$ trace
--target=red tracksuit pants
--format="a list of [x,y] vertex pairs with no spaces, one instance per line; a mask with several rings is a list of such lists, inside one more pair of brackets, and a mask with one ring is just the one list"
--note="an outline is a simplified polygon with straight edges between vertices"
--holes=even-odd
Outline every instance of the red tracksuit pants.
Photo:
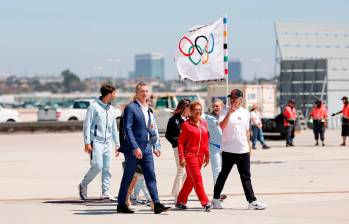
[[186,163],[185,169],[186,167],[187,176],[182,188],[177,198],[177,203],[180,203],[186,206],[188,199],[193,187],[199,199],[202,206],[206,206],[209,202],[209,200],[205,192],[202,179],[201,170],[203,163],[203,156],[193,156],[187,157],[186,155],[185,159]]

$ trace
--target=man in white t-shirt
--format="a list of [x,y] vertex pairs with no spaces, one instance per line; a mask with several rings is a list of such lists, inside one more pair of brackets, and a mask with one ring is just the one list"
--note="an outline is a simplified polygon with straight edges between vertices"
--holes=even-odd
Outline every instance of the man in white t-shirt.
[[222,158],[222,169],[217,179],[214,189],[214,196],[212,202],[214,209],[221,209],[222,207],[220,199],[220,195],[222,191],[227,178],[234,164],[236,164],[238,169],[246,198],[248,202],[248,209],[257,209],[259,210],[267,208],[267,205],[260,202],[255,197],[251,182],[250,165],[250,155],[251,151],[250,134],[250,113],[245,109],[241,107],[243,96],[243,92],[237,89],[233,89],[228,97],[230,98],[230,108],[227,109],[226,114],[220,118],[220,126],[222,130],[222,140],[221,144]]

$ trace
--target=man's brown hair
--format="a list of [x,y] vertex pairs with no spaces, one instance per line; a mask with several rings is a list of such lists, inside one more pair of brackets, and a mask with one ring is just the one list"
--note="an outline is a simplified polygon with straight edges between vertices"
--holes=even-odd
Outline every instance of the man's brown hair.
[[106,83],[102,84],[102,85],[100,89],[100,92],[102,96],[102,98],[115,91],[116,91],[116,88],[113,86],[107,83]]

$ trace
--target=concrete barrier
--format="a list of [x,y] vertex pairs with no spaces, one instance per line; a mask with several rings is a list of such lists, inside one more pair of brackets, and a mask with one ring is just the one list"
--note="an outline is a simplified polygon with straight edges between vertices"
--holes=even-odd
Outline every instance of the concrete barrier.
[[79,121],[60,122],[54,121],[45,121],[41,122],[15,122],[17,123],[12,122],[0,123],[0,132],[3,133],[24,132],[50,132],[71,131],[82,131],[83,127],[83,122]]

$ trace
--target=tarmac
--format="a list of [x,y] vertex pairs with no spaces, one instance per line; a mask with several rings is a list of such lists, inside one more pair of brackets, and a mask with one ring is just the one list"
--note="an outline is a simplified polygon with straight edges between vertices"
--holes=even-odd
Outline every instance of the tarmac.
[[[295,140],[295,147],[285,147],[285,142],[281,140],[266,140],[272,148],[268,150],[257,149],[252,151],[251,164],[252,181],[255,193],[259,200],[270,206],[265,210],[247,210],[247,204],[236,167],[233,169],[225,185],[224,192],[229,197],[223,202],[224,209],[205,212],[193,192],[188,205],[189,209],[184,211],[173,208],[171,211],[158,215],[153,214],[149,207],[142,205],[135,206],[136,214],[116,214],[116,203],[99,200],[101,184],[99,176],[89,185],[88,192],[89,200],[85,202],[79,199],[77,187],[89,167],[89,156],[83,152],[82,133],[78,132],[67,133],[5,134],[0,134],[0,207],[1,223],[5,224],[10,223],[85,223],[179,223],[183,224],[190,223],[278,223],[315,223],[319,224],[338,223],[349,223],[349,146],[343,147],[338,145],[341,143],[340,130],[326,130],[326,147],[315,146],[311,129],[297,134]],[[170,194],[176,169],[172,149],[167,141],[162,137],[162,156],[155,159],[158,189],[162,202],[173,207],[173,198]],[[122,173],[122,167],[123,155],[113,159],[112,172],[111,193],[117,196]],[[212,198],[213,187],[211,170],[209,166],[202,170],[206,193]]]

